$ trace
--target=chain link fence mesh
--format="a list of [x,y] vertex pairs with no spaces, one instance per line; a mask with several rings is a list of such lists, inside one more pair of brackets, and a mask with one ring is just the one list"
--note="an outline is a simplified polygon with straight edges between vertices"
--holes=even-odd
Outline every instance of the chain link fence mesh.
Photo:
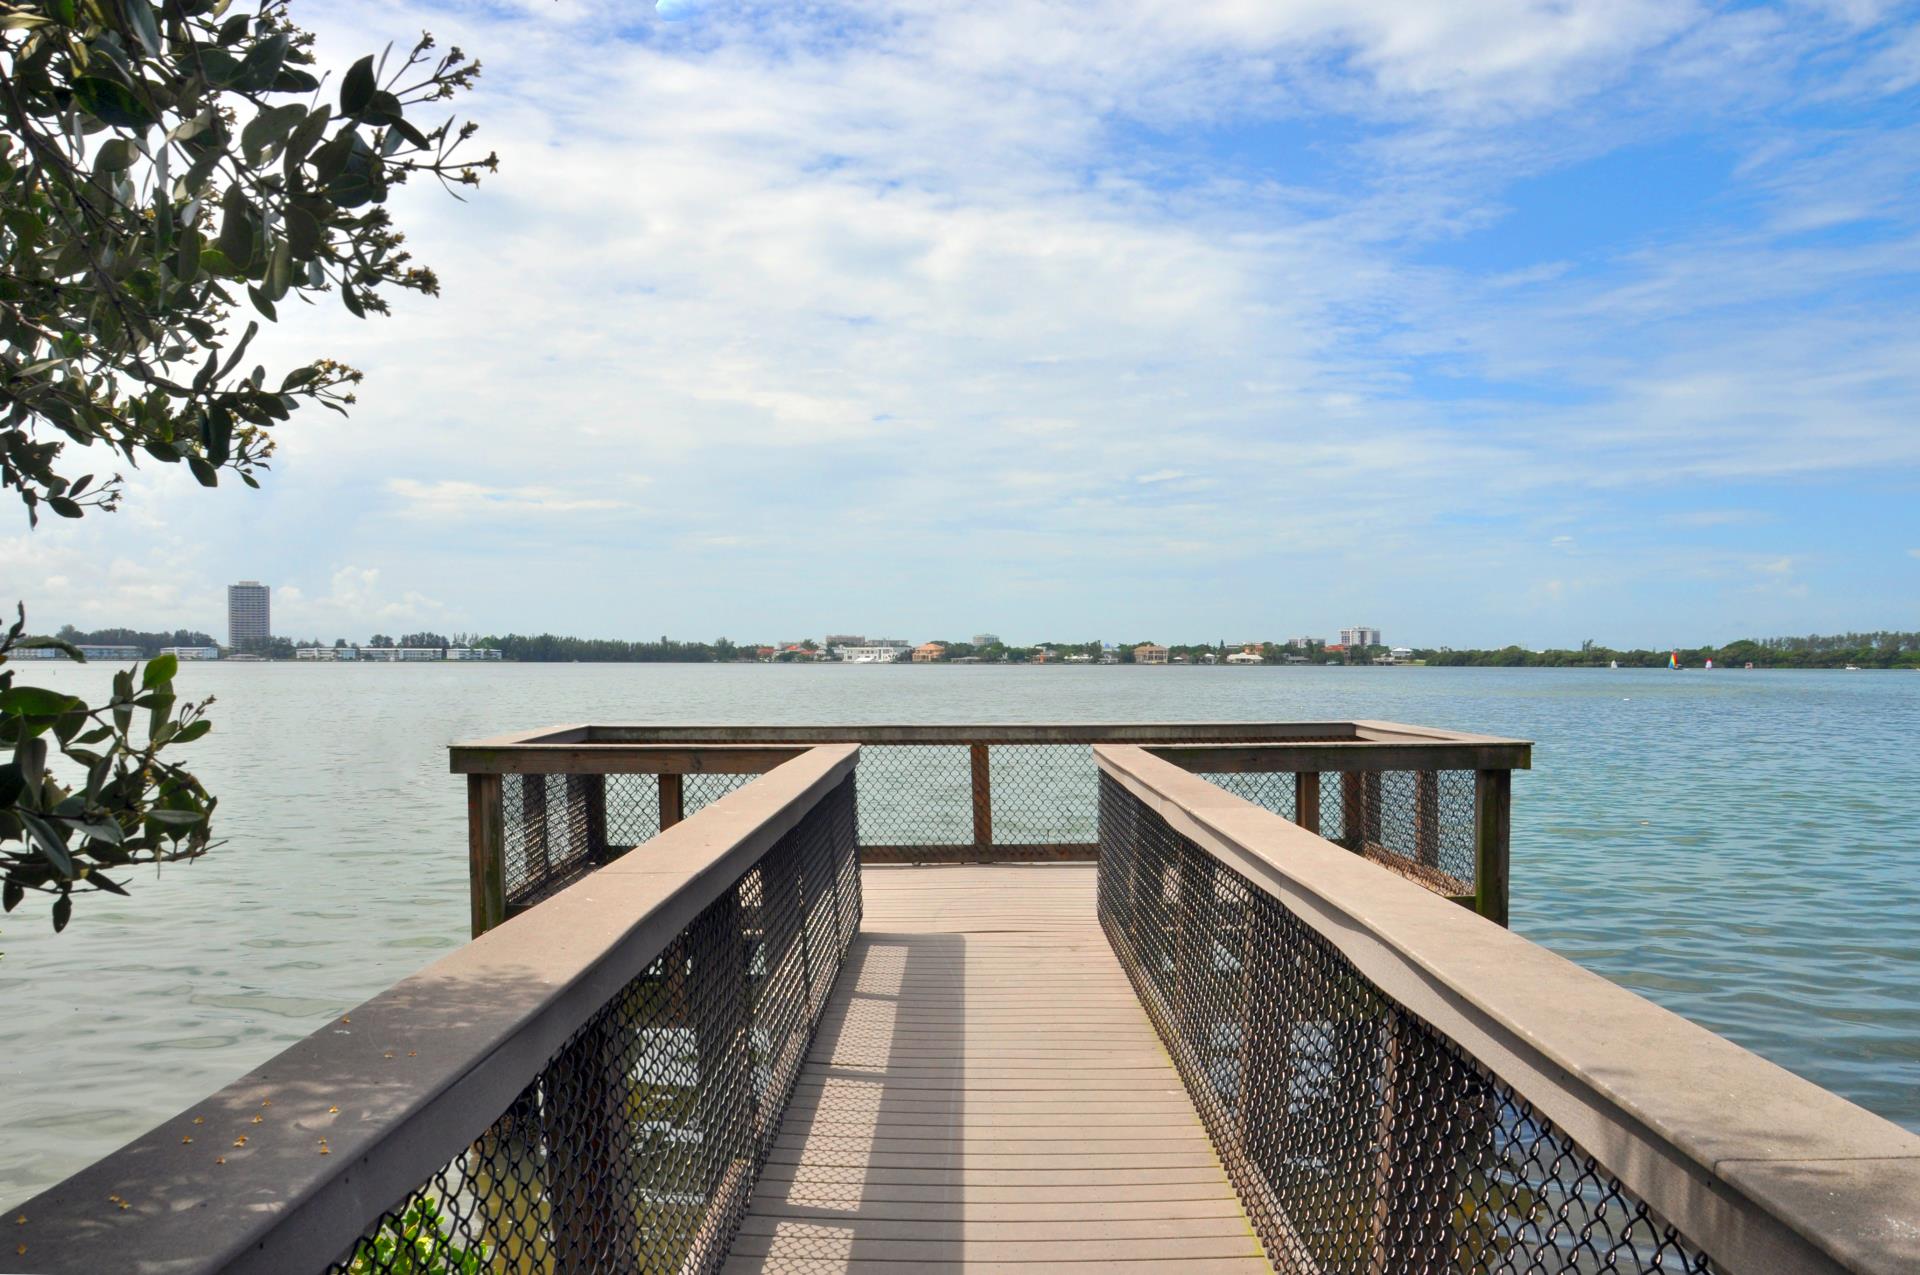
[[[646,773],[593,776],[504,775],[505,891],[509,913],[523,910],[609,860],[650,839],[660,830],[662,777]],[[1317,832],[1438,893],[1464,898],[1476,892],[1475,775],[1469,770],[1318,773]],[[879,744],[862,746],[860,758],[859,844],[885,848],[888,857],[938,859],[976,846],[973,758],[967,744]],[[1098,782],[1091,746],[1083,743],[994,743],[987,746],[989,845],[1006,857],[1087,856],[1097,840]],[[1201,777],[1291,820],[1297,820],[1302,777],[1291,772],[1203,772]],[[678,777],[683,818],[753,779],[752,775],[697,772]]]
[[1101,777],[1098,902],[1101,923],[1181,1075],[1276,1269],[1335,1275],[1441,1271],[1582,1275],[1713,1271],[1712,1263],[1514,1090],[1369,982],[1341,953],[1287,908],[1188,841],[1111,777]]
[[[718,1269],[774,1138],[818,1019],[861,917],[852,778],[836,787],[727,891],[699,914],[656,960],[579,1027],[504,1112],[425,1183],[391,1208],[328,1270],[330,1275],[475,1275],[483,1273],[700,1272]],[[535,776],[523,787],[552,814],[566,786]],[[547,828],[550,862],[577,863],[574,841]]]

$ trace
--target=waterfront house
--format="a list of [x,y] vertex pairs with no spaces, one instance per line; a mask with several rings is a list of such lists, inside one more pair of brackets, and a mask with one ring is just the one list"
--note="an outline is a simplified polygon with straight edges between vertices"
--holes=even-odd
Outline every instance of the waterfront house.
[[913,649],[910,662],[919,663],[927,663],[943,661],[946,657],[947,649],[944,643],[936,641],[928,641]]
[[1169,655],[1167,647],[1151,643],[1144,643],[1133,649],[1133,662],[1137,664],[1164,665],[1168,663]]
[[1230,654],[1226,658],[1226,663],[1234,665],[1258,665],[1264,663],[1263,655],[1247,649]]

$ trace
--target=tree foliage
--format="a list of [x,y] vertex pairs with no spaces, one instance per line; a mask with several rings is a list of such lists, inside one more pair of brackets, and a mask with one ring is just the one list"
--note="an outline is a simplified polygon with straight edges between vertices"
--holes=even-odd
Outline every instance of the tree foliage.
[[[395,291],[438,293],[434,272],[414,262],[385,205],[391,189],[422,175],[452,187],[476,182],[496,161],[462,153],[475,126],[439,116],[440,105],[474,82],[479,64],[423,35],[409,52],[362,56],[336,78],[321,73],[312,37],[289,19],[289,0],[260,0],[244,10],[227,0],[0,0],[0,488],[15,491],[32,523],[45,509],[68,519],[118,506],[123,480],[93,467],[182,462],[207,487],[227,470],[252,487],[271,459],[274,429],[304,405],[346,410],[361,374],[325,357],[273,372],[246,357],[261,320],[275,321],[286,305],[334,296],[354,316],[386,312]],[[54,924],[64,926],[76,886],[120,891],[102,869],[202,854],[214,803],[194,777],[157,755],[206,733],[204,704],[176,708],[171,660],[152,660],[137,688],[125,672],[102,709],[0,676],[0,740],[14,755],[0,770],[0,855],[9,910],[31,889],[55,893]],[[87,780],[71,787],[47,777],[49,739]],[[40,644],[79,654],[59,639],[28,639],[16,624],[0,655]],[[150,720],[138,742],[131,730],[137,708]]]
[[[7,655],[22,649],[53,646],[79,660],[80,652],[60,639],[24,637],[24,613],[0,640],[0,745],[13,759],[0,768],[0,869],[5,909],[12,912],[30,890],[53,894],[52,919],[56,931],[68,924],[75,888],[126,892],[107,870],[195,858],[207,849],[215,800],[191,773],[160,755],[163,749],[191,743],[212,728],[203,704],[178,705],[173,683],[177,662],[171,655],[148,660],[137,683],[133,668],[116,673],[109,702],[96,708],[64,693],[15,683]],[[64,760],[70,779],[49,768],[55,750]]]

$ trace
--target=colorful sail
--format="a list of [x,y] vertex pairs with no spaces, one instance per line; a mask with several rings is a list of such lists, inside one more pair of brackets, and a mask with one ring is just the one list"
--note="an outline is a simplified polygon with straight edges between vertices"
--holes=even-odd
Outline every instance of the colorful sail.
[[1681,667],[1678,658],[1677,649],[1670,654],[1670,659],[1669,668],[1676,670]]

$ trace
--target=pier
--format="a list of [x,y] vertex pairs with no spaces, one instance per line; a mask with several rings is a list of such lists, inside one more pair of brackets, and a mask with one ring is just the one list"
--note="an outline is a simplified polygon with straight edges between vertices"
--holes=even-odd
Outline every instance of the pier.
[[1532,763],[1526,742],[1380,722],[1128,726],[561,727],[453,746],[450,768],[467,779],[474,940],[10,1214],[20,1269],[37,1271],[584,1272],[1234,1271],[1893,1272],[1920,1269],[1920,1138],[1507,931],[1512,772]]

